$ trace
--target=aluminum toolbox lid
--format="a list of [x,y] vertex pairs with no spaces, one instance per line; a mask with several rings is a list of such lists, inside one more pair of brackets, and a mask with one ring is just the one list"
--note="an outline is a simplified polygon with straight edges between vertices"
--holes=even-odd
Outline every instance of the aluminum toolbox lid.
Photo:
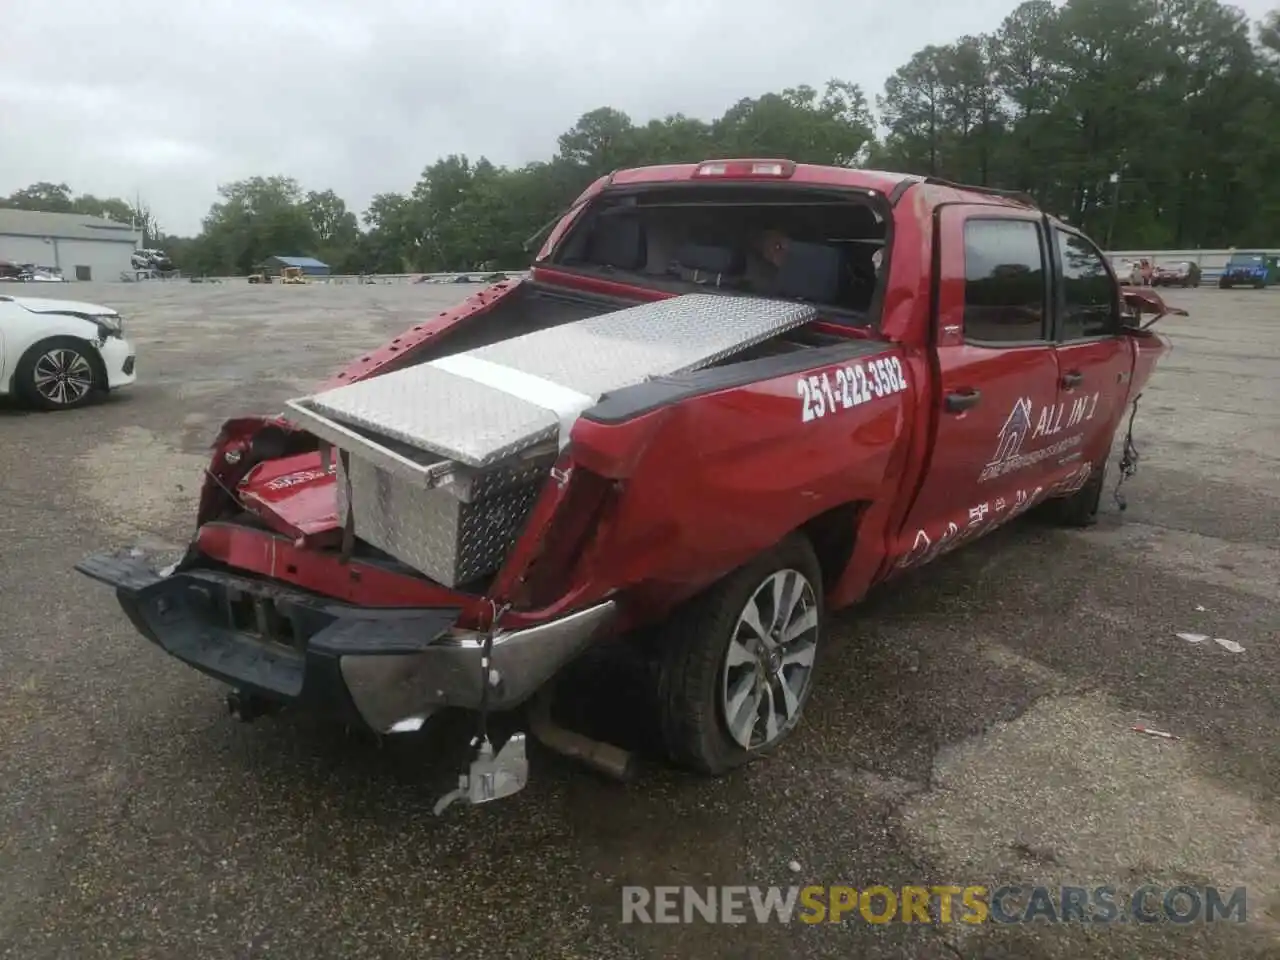
[[358,456],[370,443],[384,448],[373,457],[385,461],[391,451],[405,468],[440,469],[439,461],[450,460],[475,468],[485,467],[546,441],[565,442],[574,419],[606,393],[660,376],[669,376],[702,368],[817,318],[816,310],[807,304],[726,294],[689,294],[555,326],[288,402],[290,419]]

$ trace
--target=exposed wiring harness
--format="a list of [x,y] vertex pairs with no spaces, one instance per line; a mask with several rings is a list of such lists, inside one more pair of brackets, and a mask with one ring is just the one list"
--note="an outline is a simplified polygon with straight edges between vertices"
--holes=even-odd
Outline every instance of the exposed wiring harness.
[[1121,485],[1135,474],[1140,460],[1140,454],[1133,440],[1133,428],[1139,400],[1143,394],[1139,394],[1133,399],[1119,465],[1120,475],[1117,481],[1113,496],[1118,509],[1123,512],[1127,507],[1127,502],[1120,492]]

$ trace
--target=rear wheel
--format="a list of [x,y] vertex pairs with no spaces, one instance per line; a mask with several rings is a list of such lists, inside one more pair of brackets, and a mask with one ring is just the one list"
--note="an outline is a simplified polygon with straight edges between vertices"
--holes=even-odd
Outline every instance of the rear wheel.
[[809,540],[795,534],[675,612],[661,633],[658,691],[661,726],[666,748],[673,761],[704,774],[717,775],[769,753],[796,728],[810,693],[825,625],[821,568]]
[[1087,481],[1079,490],[1066,497],[1049,501],[1044,504],[1043,510],[1045,518],[1051,522],[1061,526],[1074,527],[1088,527],[1096,523],[1106,476],[1106,463],[1095,466]]
[[89,345],[73,338],[62,337],[48,340],[38,344],[27,352],[19,362],[15,375],[15,383],[22,396],[33,405],[46,410],[62,410],[75,408],[88,402],[96,389],[102,385],[98,362]]

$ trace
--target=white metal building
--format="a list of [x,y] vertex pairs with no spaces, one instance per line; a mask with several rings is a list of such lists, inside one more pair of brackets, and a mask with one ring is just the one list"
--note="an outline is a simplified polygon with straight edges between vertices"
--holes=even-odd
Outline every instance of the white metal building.
[[66,280],[119,280],[122,273],[133,274],[130,256],[140,243],[142,234],[131,226],[100,218],[70,213],[50,213],[0,208],[0,260],[58,269]]

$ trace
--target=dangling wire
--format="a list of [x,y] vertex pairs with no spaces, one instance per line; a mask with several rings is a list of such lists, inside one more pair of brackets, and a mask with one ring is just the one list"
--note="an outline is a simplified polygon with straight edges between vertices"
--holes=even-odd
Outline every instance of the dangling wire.
[[489,626],[485,633],[481,659],[481,689],[479,707],[477,746],[488,740],[488,707],[490,695],[492,671],[492,653],[494,636],[501,618],[509,608],[509,603],[500,607],[494,600],[490,599],[491,617]]
[[1113,493],[1114,500],[1119,510],[1123,512],[1127,509],[1127,502],[1120,492],[1121,485],[1135,474],[1140,458],[1140,454],[1133,440],[1133,427],[1139,400],[1143,394],[1138,394],[1133,400],[1119,466],[1120,470],[1120,475]]

